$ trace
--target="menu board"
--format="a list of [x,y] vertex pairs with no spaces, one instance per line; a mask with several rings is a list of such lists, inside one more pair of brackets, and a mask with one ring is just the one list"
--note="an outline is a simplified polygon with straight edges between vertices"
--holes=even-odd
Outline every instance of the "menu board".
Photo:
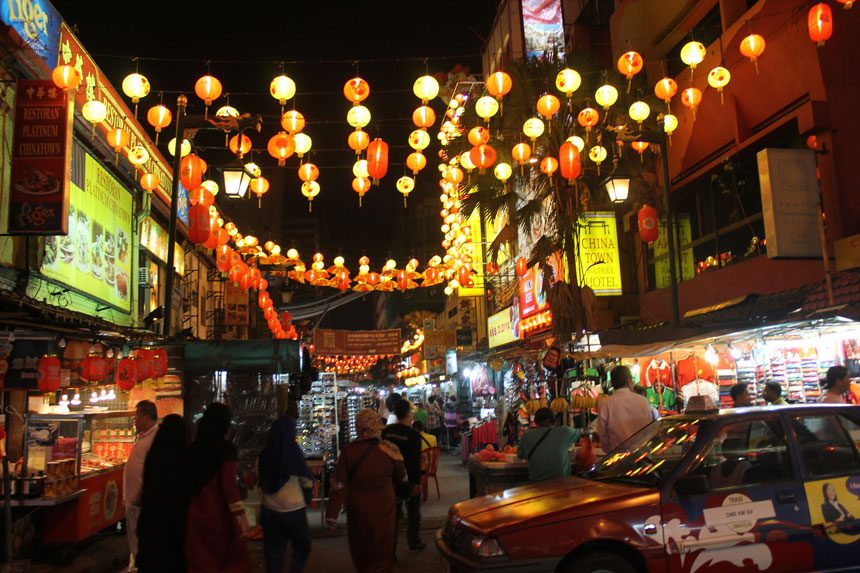
[[86,154],[84,190],[72,183],[69,215],[68,234],[64,236],[46,237],[44,257],[41,270],[42,274],[88,295],[126,311],[130,309],[129,289],[131,269],[131,246],[132,198],[129,192],[91,156]]

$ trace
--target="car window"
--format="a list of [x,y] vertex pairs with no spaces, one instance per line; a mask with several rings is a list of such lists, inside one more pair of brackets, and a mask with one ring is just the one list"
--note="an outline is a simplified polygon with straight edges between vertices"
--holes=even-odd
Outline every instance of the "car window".
[[787,481],[793,479],[792,466],[783,429],[778,419],[762,420],[761,419],[729,424],[722,427],[709,445],[701,462],[687,473],[705,476],[710,490]]
[[796,433],[801,457],[806,473],[813,477],[821,477],[860,472],[860,456],[855,445],[860,437],[860,429],[855,422],[844,416],[835,414],[823,415],[796,416],[793,420],[793,427]]

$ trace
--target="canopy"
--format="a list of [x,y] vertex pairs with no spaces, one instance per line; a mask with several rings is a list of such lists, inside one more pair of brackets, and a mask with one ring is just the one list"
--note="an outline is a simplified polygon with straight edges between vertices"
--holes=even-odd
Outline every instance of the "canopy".
[[207,341],[186,343],[184,368],[188,372],[209,372],[219,370],[253,372],[286,373],[296,373],[300,371],[300,343],[292,340],[250,340],[248,341]]

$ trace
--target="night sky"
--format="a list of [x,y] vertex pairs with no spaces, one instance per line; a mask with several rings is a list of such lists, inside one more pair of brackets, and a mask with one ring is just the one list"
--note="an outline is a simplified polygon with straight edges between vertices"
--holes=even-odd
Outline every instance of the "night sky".
[[[322,249],[328,260],[341,253],[353,269],[362,254],[370,255],[374,266],[381,265],[388,256],[398,217],[409,216],[393,184],[404,172],[408,133],[414,129],[410,116],[420,101],[411,93],[414,80],[425,73],[447,72],[459,63],[480,77],[480,53],[496,12],[498,0],[439,1],[394,1],[243,3],[224,10],[214,4],[154,1],[143,3],[53,1],[54,5],[119,92],[123,78],[136,69],[150,80],[152,91],[141,103],[139,116],[145,125],[145,111],[157,103],[162,91],[166,106],[175,109],[176,94],[183,92],[189,96],[189,115],[203,112],[203,103],[194,93],[194,82],[208,71],[220,79],[232,105],[241,111],[264,115],[263,133],[250,132],[255,148],[261,150],[256,159],[273,185],[263,201],[279,192],[285,199],[284,213],[290,217],[319,217]],[[298,160],[294,155],[281,170],[264,150],[268,139],[279,129],[280,106],[268,93],[270,80],[281,72],[282,61],[284,72],[297,83],[295,106],[307,119],[305,131],[314,139],[310,159],[319,167],[321,191],[309,215],[296,172]],[[374,116],[366,130],[372,138],[379,136],[389,143],[389,170],[381,185],[367,193],[361,210],[351,185],[354,154],[345,141],[352,128],[345,121],[350,104],[342,94],[344,82],[357,74],[369,82],[372,94],[364,103]],[[445,105],[438,99],[432,104],[437,112],[437,124],[430,130],[433,142],[425,152],[429,164],[418,177],[413,197],[438,195],[436,133]],[[231,156],[223,151],[224,135],[220,132],[201,133],[196,140],[200,155],[212,165],[227,163]],[[242,211],[234,215],[240,230],[290,246],[290,237]],[[217,204],[229,215],[232,211],[221,194]],[[212,112],[227,102],[224,96],[213,104]],[[159,141],[164,155],[171,135]],[[302,253],[306,260],[313,254]]]

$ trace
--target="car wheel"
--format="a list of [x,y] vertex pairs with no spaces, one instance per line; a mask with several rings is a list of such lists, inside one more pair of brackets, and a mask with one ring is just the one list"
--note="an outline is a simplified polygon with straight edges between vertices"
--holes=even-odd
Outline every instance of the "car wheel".
[[564,571],[566,573],[636,573],[635,568],[625,559],[614,554],[602,552],[592,552],[577,558],[568,564]]

